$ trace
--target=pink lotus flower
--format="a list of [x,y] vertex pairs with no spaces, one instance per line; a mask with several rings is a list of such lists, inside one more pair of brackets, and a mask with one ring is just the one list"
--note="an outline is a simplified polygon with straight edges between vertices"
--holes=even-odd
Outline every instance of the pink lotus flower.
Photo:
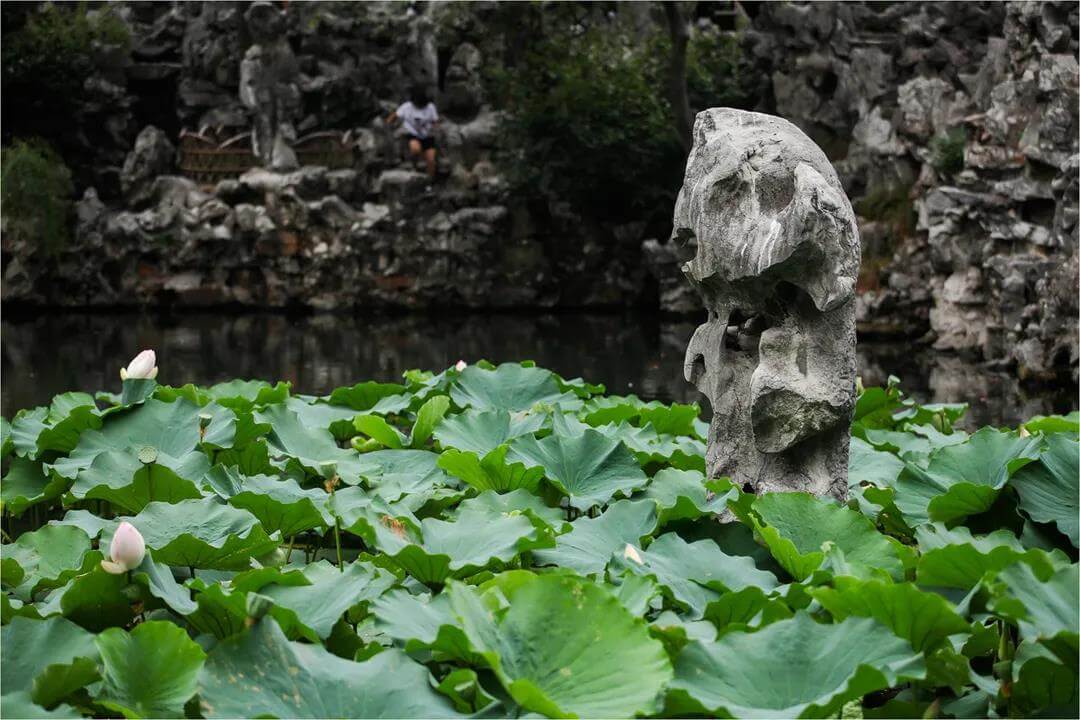
[[467,363],[463,360],[459,360],[455,365],[454,368],[459,372],[463,371],[467,366]]
[[122,380],[131,379],[151,379],[156,378],[158,371],[156,364],[156,358],[154,350],[144,350],[132,359],[128,366],[120,369],[120,376]]
[[110,555],[111,561],[102,560],[101,565],[106,572],[113,574],[121,574],[137,567],[142,563],[146,553],[146,548],[144,539],[138,530],[128,522],[124,521],[120,523],[113,536],[110,547]]

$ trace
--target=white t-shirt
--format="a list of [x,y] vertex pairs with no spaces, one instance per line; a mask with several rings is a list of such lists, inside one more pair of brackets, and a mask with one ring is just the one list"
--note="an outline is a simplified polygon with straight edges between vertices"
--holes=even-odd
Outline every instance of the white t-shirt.
[[418,108],[409,100],[397,107],[396,114],[403,122],[405,130],[410,134],[422,139],[429,138],[434,124],[438,119],[438,114],[434,103],[429,102],[424,108]]

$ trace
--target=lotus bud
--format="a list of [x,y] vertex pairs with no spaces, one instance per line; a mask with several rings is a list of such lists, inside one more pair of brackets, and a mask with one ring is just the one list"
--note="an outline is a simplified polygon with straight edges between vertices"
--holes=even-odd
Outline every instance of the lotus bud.
[[134,526],[125,521],[120,523],[113,536],[110,547],[110,554],[111,562],[103,560],[101,564],[105,571],[114,574],[121,574],[137,567],[142,563],[146,553],[144,538]]
[[467,366],[467,363],[463,360],[459,360],[455,365],[454,368],[459,372],[463,371]]
[[644,565],[643,561],[637,550],[630,544],[626,544],[623,555],[625,559],[629,560],[639,565]]
[[156,364],[156,358],[154,350],[144,350],[132,359],[128,366],[120,370],[120,376],[122,380],[133,379],[151,379],[156,378],[158,371]]

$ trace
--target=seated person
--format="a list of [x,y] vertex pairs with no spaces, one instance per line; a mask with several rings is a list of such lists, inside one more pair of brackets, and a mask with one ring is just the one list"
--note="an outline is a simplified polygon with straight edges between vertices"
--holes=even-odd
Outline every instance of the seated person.
[[386,124],[391,124],[400,119],[407,133],[410,154],[414,159],[423,154],[429,178],[434,179],[436,172],[436,152],[433,131],[440,121],[435,104],[429,100],[426,87],[420,83],[412,88],[410,100],[406,101],[387,117]]

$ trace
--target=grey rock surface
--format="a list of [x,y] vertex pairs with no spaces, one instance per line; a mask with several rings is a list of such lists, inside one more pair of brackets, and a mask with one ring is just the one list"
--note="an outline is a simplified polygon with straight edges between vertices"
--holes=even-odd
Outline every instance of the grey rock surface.
[[685,375],[709,400],[713,410],[705,459],[710,476],[727,476],[757,493],[768,491],[804,491],[840,499],[846,498],[849,427],[855,399],[855,285],[860,263],[859,235],[852,209],[835,172],[822,151],[801,130],[779,117],[719,107],[698,114],[693,131],[694,142],[674,214],[673,242],[681,244],[693,240],[697,249],[683,269],[708,311],[708,320],[697,328],[686,350]]
[[252,124],[252,150],[265,167],[281,172],[298,168],[297,156],[290,145],[297,139],[294,121],[300,110],[299,69],[296,58],[284,34],[284,13],[265,0],[261,0],[252,4],[244,15],[248,30],[254,42],[247,50],[241,63],[239,92],[241,101],[251,112]]

